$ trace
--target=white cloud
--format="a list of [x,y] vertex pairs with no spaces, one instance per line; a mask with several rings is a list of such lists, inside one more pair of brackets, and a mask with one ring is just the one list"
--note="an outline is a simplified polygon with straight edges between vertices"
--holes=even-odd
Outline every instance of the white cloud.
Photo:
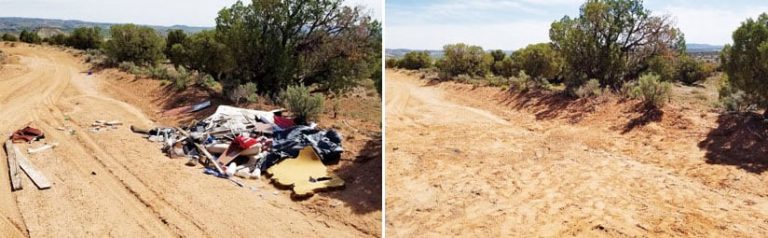
[[731,9],[721,9],[710,7],[699,7],[699,8],[688,6],[683,7],[679,6],[670,6],[664,8],[656,13],[669,14],[677,20],[677,26],[685,33],[687,43],[693,43],[724,44],[732,42],[732,32],[738,28],[742,22],[749,18],[756,18],[761,13],[768,11],[768,6],[756,7],[746,7]]
[[521,21],[515,22],[496,24],[472,25],[421,25],[399,26],[387,26],[386,31],[386,48],[436,49],[442,49],[442,45],[462,42],[469,44],[482,46],[486,49],[497,49],[514,50],[525,46],[529,44],[549,41],[548,32],[551,21]]

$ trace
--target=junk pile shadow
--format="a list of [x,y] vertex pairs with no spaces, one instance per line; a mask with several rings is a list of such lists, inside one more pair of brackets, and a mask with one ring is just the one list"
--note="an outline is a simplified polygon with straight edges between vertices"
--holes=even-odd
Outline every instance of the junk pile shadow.
[[338,168],[333,172],[345,180],[346,184],[344,189],[321,193],[317,195],[325,196],[342,201],[356,213],[363,214],[381,210],[382,202],[382,153],[381,155],[382,143],[381,135],[380,133],[367,142],[353,161],[346,161]]

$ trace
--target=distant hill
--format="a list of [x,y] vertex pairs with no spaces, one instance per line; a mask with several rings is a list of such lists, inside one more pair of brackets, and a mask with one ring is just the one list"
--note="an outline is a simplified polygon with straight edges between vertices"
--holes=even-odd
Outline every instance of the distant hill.
[[[695,54],[702,54],[717,53],[721,51],[723,46],[718,45],[700,44],[692,43],[686,45],[688,53]],[[421,50],[407,49],[386,49],[385,52],[387,58],[399,58],[403,57],[407,53],[413,51],[419,51]],[[442,50],[427,50],[430,52],[430,56],[434,58],[440,58],[444,55]],[[508,50],[504,50],[506,54],[510,54],[514,51]]]
[[[101,27],[106,34],[111,26],[120,23],[109,23],[89,22],[77,20],[65,20],[53,19],[31,18],[9,17],[0,17],[0,32],[5,32],[18,33],[25,29],[28,30],[36,31],[40,34],[42,31],[41,37],[46,37],[51,33],[55,34],[59,31],[68,33],[79,27]],[[147,25],[162,34],[166,34],[170,29],[181,29],[188,33],[194,33],[208,29],[212,29],[212,27],[197,27],[181,25],[167,26],[163,26]]]
[[723,48],[725,46],[718,45],[700,44],[692,43],[686,45],[688,53],[699,53],[716,52],[720,52]]

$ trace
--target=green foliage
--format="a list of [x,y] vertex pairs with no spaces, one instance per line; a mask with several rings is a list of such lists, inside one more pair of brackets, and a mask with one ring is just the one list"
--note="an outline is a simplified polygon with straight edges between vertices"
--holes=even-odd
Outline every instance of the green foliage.
[[737,112],[741,112],[747,110],[751,103],[747,95],[741,90],[734,88],[726,77],[720,86],[719,91],[719,102],[722,108],[727,111]]
[[585,98],[593,96],[597,96],[601,94],[601,89],[599,81],[596,79],[590,79],[583,85],[578,88],[575,92],[576,96],[580,98]]
[[494,64],[492,68],[493,73],[504,77],[512,77],[518,74],[519,70],[520,71],[511,57],[507,57],[502,60],[503,61],[498,61],[494,62]]
[[258,101],[258,86],[254,83],[250,82],[245,84],[239,85],[232,91],[229,96],[231,100],[239,103],[243,100],[253,103]]
[[26,30],[24,30],[20,33],[19,37],[20,41],[27,43],[38,44],[42,43],[42,40],[38,34],[34,32],[30,32]]
[[477,76],[482,77],[489,73],[491,65],[493,62],[493,57],[483,51],[483,48],[479,46],[471,46],[461,43],[457,44],[444,46],[444,56],[437,64],[438,69],[451,77],[462,74],[466,74],[473,77]]
[[255,0],[246,5],[239,1],[233,5],[220,11],[216,21],[216,40],[225,46],[234,67],[221,78],[225,85],[237,85],[241,82],[253,82],[258,84],[260,92],[276,92],[288,85],[303,83],[307,85],[317,85],[324,90],[344,90],[356,85],[357,82],[371,76],[374,59],[381,57],[381,25],[362,13],[361,9],[342,6],[343,0],[311,0],[291,1]]
[[174,85],[175,88],[180,91],[186,89],[189,84],[190,83],[192,74],[184,67],[180,66],[176,68],[176,73],[170,76]]
[[397,68],[398,66],[398,60],[394,58],[388,58],[387,60],[386,58],[385,64],[386,68]]
[[708,76],[709,72],[706,71],[703,64],[694,59],[690,57],[681,57],[681,58],[676,70],[677,75],[676,79],[684,84],[691,85],[697,82],[705,80]]
[[647,74],[642,76],[641,76],[637,83],[629,90],[630,95],[634,98],[639,98],[643,100],[646,105],[652,106],[659,107],[663,106],[665,102],[669,100],[671,96],[671,92],[672,84],[669,82],[662,82],[659,76],[654,74]]
[[525,71],[520,71],[518,75],[510,80],[512,88],[519,92],[525,92],[529,90],[530,86],[532,83],[531,77],[524,72]]
[[90,49],[98,49],[102,43],[101,28],[97,27],[90,28],[84,27],[79,27],[81,28],[76,28],[68,38],[66,44],[74,48],[83,50]]
[[230,52],[226,45],[216,40],[216,31],[202,31],[187,38],[182,45],[176,44],[172,47],[171,60],[174,64],[186,65],[188,67],[214,76],[220,79],[222,75],[230,72],[236,68],[235,60],[231,57]]
[[397,62],[397,66],[401,68],[407,69],[414,70],[425,68],[430,68],[432,65],[432,60],[429,51],[412,51],[405,54],[404,57]]
[[567,87],[574,88],[582,85],[588,79],[598,79],[601,85],[616,88],[622,85],[624,80],[633,78],[640,74],[649,59],[655,55],[679,52],[684,44],[684,37],[677,28],[673,27],[668,16],[652,16],[650,11],[644,8],[641,0],[589,0],[580,8],[580,15],[575,18],[566,16],[560,20],[553,23],[550,30],[550,38],[555,49],[560,52],[564,59],[564,81]]
[[50,44],[55,45],[66,45],[67,43],[68,37],[65,35],[60,33],[50,37],[48,41]]
[[5,41],[14,42],[18,41],[18,38],[16,36],[9,33],[4,33],[2,36],[2,41]]
[[164,39],[159,35],[151,27],[139,26],[131,24],[113,25],[110,30],[111,39],[103,44],[104,52],[112,62],[118,62],[129,61],[141,65],[153,65],[164,58],[163,52],[164,46]]
[[670,82],[677,79],[678,75],[678,63],[676,63],[677,59],[675,57],[658,55],[649,58],[648,63],[648,72],[655,74],[659,76],[661,81]]
[[372,74],[372,79],[373,79],[376,90],[380,96],[382,95],[383,79],[383,75],[381,67],[381,62],[380,60],[377,68]]
[[493,58],[494,63],[497,62],[499,62],[505,59],[506,57],[506,53],[502,50],[498,49],[490,52],[490,53]]
[[488,85],[488,86],[497,87],[504,87],[509,85],[510,84],[510,80],[506,78],[501,76],[488,74],[487,76],[486,74],[486,78]]
[[136,66],[133,62],[129,62],[126,61],[122,62],[118,65],[118,67],[119,69],[125,72],[134,72],[136,67]]
[[221,92],[223,88],[222,88],[221,84],[216,81],[211,75],[207,74],[199,74],[198,84],[206,88],[215,92]]
[[281,92],[280,97],[284,105],[296,118],[298,123],[303,124],[307,121],[317,119],[318,115],[323,111],[324,97],[319,94],[311,94],[308,88],[304,86],[289,86]]
[[533,78],[536,79],[553,79],[560,75],[562,70],[563,60],[559,53],[553,49],[551,44],[547,43],[541,43],[539,44],[533,44],[526,47],[513,53],[511,58],[518,70],[523,70]]
[[187,37],[186,33],[183,30],[179,29],[176,29],[169,31],[166,38],[166,47],[164,51],[164,52],[169,59],[173,59],[171,57],[172,47],[177,44],[183,44]]
[[727,74],[731,85],[735,90],[743,91],[745,98],[753,103],[763,106],[768,105],[768,14],[763,13],[755,20],[751,18],[741,24],[741,25],[733,34],[733,45],[726,45],[722,52],[721,61],[724,70]]

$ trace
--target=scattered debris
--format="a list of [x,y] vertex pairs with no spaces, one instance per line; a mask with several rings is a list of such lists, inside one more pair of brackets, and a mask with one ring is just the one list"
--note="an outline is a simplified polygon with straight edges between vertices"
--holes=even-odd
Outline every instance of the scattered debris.
[[91,128],[90,131],[94,133],[97,133],[103,130],[105,130],[110,129],[115,130],[119,128],[118,126],[120,126],[124,124],[120,121],[116,120],[111,121],[101,120],[97,120],[91,124]]
[[[277,171],[291,171],[289,177],[298,178],[303,181],[290,181],[294,188],[294,194],[298,196],[307,196],[322,188],[343,186],[344,182],[337,176],[329,174],[323,163],[333,163],[339,159],[343,150],[341,143],[343,137],[336,131],[318,129],[316,124],[298,125],[290,118],[282,115],[283,110],[263,111],[225,106],[219,106],[213,115],[182,128],[162,127],[152,128],[130,127],[132,132],[143,134],[148,140],[164,144],[162,149],[170,158],[187,157],[186,166],[195,166],[199,161],[204,167],[204,173],[228,179],[239,186],[246,187],[232,176],[250,179],[259,179],[262,172],[279,165]],[[210,102],[193,106],[188,110],[199,110],[209,106]],[[276,172],[280,176],[283,172]]]
[[320,159],[319,155],[315,152],[313,148],[308,146],[302,149],[300,153],[296,159],[284,160],[267,170],[268,173],[271,174],[274,182],[283,186],[289,186],[293,188],[294,196],[301,197],[312,196],[316,191],[326,189],[344,187],[344,181],[336,175],[328,172],[327,168],[323,164]]
[[30,154],[34,154],[39,153],[46,150],[51,149],[59,145],[57,144],[59,143],[52,143],[50,144],[46,144],[42,146],[35,148],[31,148],[27,149],[27,152]]
[[37,141],[45,138],[44,134],[41,130],[27,126],[25,128],[18,130],[12,134],[11,139],[13,143],[26,143],[34,141]]
[[11,145],[11,146],[15,152],[18,163],[20,168],[24,171],[37,187],[41,190],[47,189],[51,187],[51,184],[47,178],[29,161],[15,145]]

